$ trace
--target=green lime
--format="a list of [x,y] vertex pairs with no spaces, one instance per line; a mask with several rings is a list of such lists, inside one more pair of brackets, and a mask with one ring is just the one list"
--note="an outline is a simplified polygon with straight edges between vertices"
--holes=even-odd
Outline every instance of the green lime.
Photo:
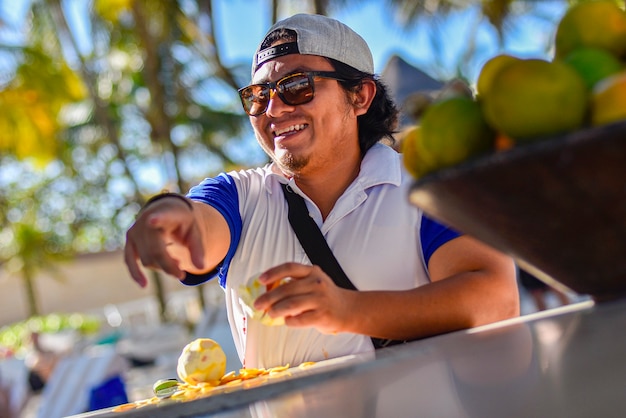
[[178,390],[179,382],[177,379],[161,379],[154,383],[153,387],[153,391],[156,396],[160,398],[166,398],[171,396]]
[[459,96],[437,102],[429,107],[422,118],[421,129],[421,146],[424,154],[428,156],[430,161],[429,168],[440,169],[458,164],[468,159],[493,150],[495,135],[494,130],[488,125],[483,116],[480,104],[471,98]]
[[502,69],[506,65],[519,59],[520,58],[505,54],[500,54],[488,60],[481,69],[478,77],[476,87],[478,96],[481,97],[487,94],[491,87],[492,81],[496,73]]
[[401,149],[403,156],[403,162],[408,172],[416,179],[423,177],[426,174],[437,169],[429,155],[423,148],[420,126],[412,126],[406,130],[403,134],[401,145]]
[[551,62],[538,59],[522,59],[511,63],[502,68],[493,78],[490,91],[482,98],[484,114],[490,125],[500,132],[516,141],[528,142],[541,138],[575,130],[581,127],[584,123],[588,106],[589,91],[583,79],[576,70],[559,60]]
[[582,47],[592,47],[604,49],[619,57],[626,57],[626,14],[614,0],[601,0],[595,1],[578,2],[568,9],[558,25],[555,37],[555,56],[562,59],[575,49]]
[[581,75],[589,89],[593,88],[595,84],[604,79],[623,70],[625,68],[617,57],[604,49],[587,47],[576,49],[565,57],[564,62],[572,67]]

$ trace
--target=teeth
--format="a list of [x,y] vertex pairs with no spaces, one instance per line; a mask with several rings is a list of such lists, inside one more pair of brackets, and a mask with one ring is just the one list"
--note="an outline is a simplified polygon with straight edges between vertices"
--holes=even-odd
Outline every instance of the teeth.
[[304,124],[301,124],[297,125],[293,125],[288,127],[284,129],[274,131],[274,135],[277,136],[290,132],[297,131],[304,129],[306,125]]

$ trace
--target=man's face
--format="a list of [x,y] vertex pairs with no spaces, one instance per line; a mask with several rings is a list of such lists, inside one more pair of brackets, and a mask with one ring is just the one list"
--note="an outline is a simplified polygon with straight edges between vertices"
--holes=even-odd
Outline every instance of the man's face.
[[[359,150],[355,109],[348,101],[347,95],[336,80],[315,77],[314,81],[315,97],[311,102],[299,105],[287,105],[274,93],[270,101],[266,113],[250,118],[258,141],[264,150],[287,176],[310,175],[320,171],[331,171],[348,158],[358,158]],[[293,73],[309,71],[335,71],[329,61],[319,56],[292,54],[265,63],[254,75],[252,83],[260,83],[276,81]]]

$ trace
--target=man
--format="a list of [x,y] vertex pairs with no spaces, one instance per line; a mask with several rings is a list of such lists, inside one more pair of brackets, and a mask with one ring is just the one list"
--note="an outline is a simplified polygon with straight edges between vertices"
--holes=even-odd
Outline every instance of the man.
[[[338,21],[318,15],[296,15],[272,26],[254,57],[251,85],[239,91],[259,143],[273,161],[266,167],[224,174],[193,187],[187,197],[172,194],[160,195],[146,205],[128,232],[125,259],[133,279],[143,286],[147,283],[137,260],[146,267],[161,270],[189,284],[198,284],[216,275],[226,294],[228,316],[238,353],[245,367],[270,367],[373,351],[372,337],[409,340],[480,325],[518,315],[519,306],[514,261],[476,241],[435,223],[407,201],[411,179],[402,166],[401,155],[379,141],[392,135],[398,114],[381,82],[375,77],[371,52],[362,37]],[[342,289],[320,268],[311,264],[288,221],[288,209],[281,183],[305,198],[309,214],[317,223],[337,259],[358,291]],[[259,280],[267,286],[290,277],[290,281],[258,297],[254,306],[273,318],[284,317],[286,325],[269,327],[249,317],[239,299],[239,286],[261,272]]]

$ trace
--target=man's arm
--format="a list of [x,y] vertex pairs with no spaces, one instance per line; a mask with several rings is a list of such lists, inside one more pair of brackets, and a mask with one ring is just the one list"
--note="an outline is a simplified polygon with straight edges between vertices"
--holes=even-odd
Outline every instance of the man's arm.
[[230,230],[224,217],[215,209],[209,205],[184,198],[187,202],[177,197],[166,197],[153,202],[141,211],[135,223],[127,232],[124,259],[132,278],[142,287],[146,286],[147,280],[138,263],[148,268],[161,271],[183,280],[186,273],[201,274],[211,271],[226,255],[230,242]]
[[369,315],[354,322],[353,328],[363,334],[394,339],[414,339],[477,326],[505,319],[519,315],[519,299],[517,286],[515,265],[512,259],[467,236],[461,236],[441,246],[431,257],[428,267],[432,283],[404,292],[366,292],[361,295],[355,295],[354,303],[361,307],[371,305],[370,310],[378,313],[374,315]]
[[255,308],[268,311],[271,316],[286,316],[286,324],[292,326],[313,326],[324,332],[352,332],[376,337],[400,340],[411,340],[494,322],[519,315],[519,302],[515,266],[512,259],[467,236],[461,236],[442,245],[432,256],[428,265],[432,283],[407,291],[352,291],[338,288],[318,267],[289,263],[270,270],[259,278],[265,283],[272,282],[280,277],[290,276],[298,280],[276,288],[258,298]]

